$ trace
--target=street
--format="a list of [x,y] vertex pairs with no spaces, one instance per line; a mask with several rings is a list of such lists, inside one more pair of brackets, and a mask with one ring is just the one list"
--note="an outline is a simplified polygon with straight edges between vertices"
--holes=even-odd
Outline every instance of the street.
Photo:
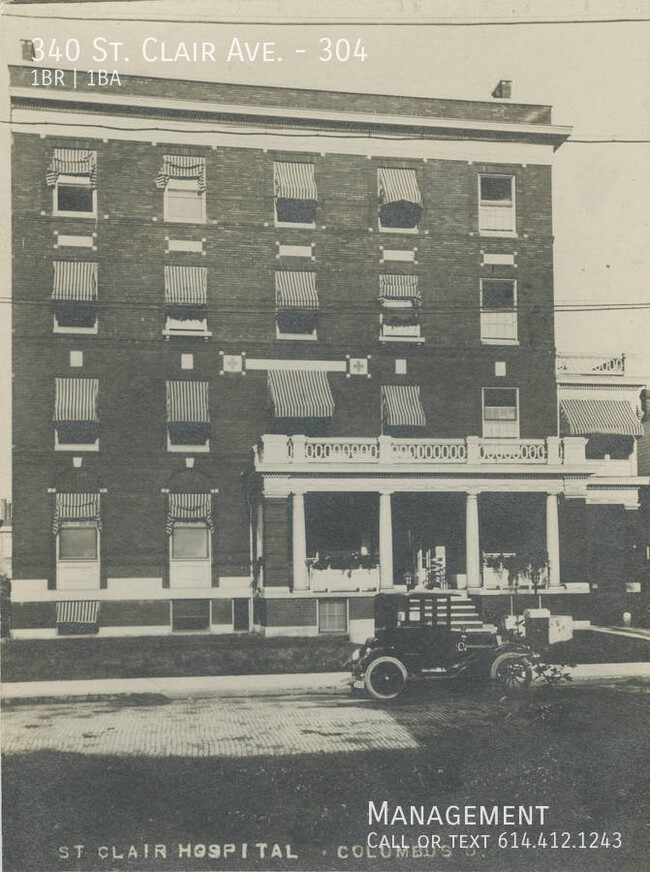
[[[4,715],[4,872],[18,870],[177,869],[400,869],[408,855],[409,868],[425,868],[437,856],[445,869],[639,870],[644,862],[643,764],[647,759],[647,687],[629,684],[609,688],[581,687],[543,688],[524,699],[511,700],[449,688],[418,687],[400,705],[386,706],[344,695],[178,699],[143,697],[7,706]],[[499,828],[399,827],[370,836],[368,802],[547,805],[547,834],[571,833],[571,847],[560,855],[560,848],[498,847]],[[581,844],[592,831],[608,838],[592,850]],[[418,849],[417,838],[428,839],[437,832],[436,848]],[[517,827],[508,834],[516,840],[527,834]],[[540,838],[538,826],[526,836]],[[390,839],[379,849],[381,835]]]

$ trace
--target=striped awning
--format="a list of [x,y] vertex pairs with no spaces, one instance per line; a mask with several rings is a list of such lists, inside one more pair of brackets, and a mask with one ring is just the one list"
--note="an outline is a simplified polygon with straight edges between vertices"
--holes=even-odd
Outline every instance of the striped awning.
[[318,370],[268,370],[268,385],[275,418],[331,418],[334,413],[334,403],[326,372]]
[[276,271],[275,279],[276,308],[281,309],[318,309],[319,303],[316,287],[316,272],[294,270],[292,271]]
[[378,178],[379,198],[381,203],[386,204],[403,201],[422,205],[422,198],[418,185],[416,171],[412,169],[378,168]]
[[274,162],[274,193],[277,198],[312,200],[317,200],[317,189],[314,176],[314,165],[310,163],[288,162]]
[[165,304],[172,305],[206,306],[207,302],[207,267],[202,267],[168,265],[164,266],[164,284]]
[[167,410],[168,423],[209,423],[209,398],[207,381],[166,381],[166,388]]
[[156,187],[164,189],[171,179],[198,180],[198,191],[204,191],[206,187],[206,163],[203,157],[180,155],[164,155],[162,165],[155,181]]
[[167,534],[171,535],[175,523],[193,521],[205,523],[211,532],[215,532],[212,511],[211,493],[169,493],[168,498],[168,507],[166,527]]
[[624,400],[617,400],[569,398],[560,400],[560,419],[562,435],[575,436],[604,435],[621,435],[636,436],[643,435],[643,427],[631,403]]
[[96,624],[98,621],[100,602],[96,600],[79,600],[77,601],[65,601],[56,603],[56,621],[58,624],[65,623],[73,623]]
[[424,427],[426,423],[425,414],[421,403],[419,386],[405,385],[395,385],[393,386],[382,386],[382,416],[384,425],[391,427]]
[[90,302],[97,300],[97,263],[76,261],[53,261],[54,274],[52,299],[59,301]]
[[418,275],[394,274],[381,274],[379,277],[379,288],[378,299],[382,302],[399,300],[419,304],[423,301],[418,286]]
[[97,183],[96,172],[97,165],[96,152],[82,149],[55,148],[46,175],[46,181],[48,186],[52,187],[56,185],[59,175],[87,176],[91,187],[95,188]]
[[98,379],[82,378],[55,378],[55,387],[54,422],[80,421],[87,422],[98,422]]
[[76,493],[55,493],[55,506],[53,520],[53,534],[57,535],[63,521],[85,521],[94,522],[101,531],[100,496],[99,492],[78,492]]

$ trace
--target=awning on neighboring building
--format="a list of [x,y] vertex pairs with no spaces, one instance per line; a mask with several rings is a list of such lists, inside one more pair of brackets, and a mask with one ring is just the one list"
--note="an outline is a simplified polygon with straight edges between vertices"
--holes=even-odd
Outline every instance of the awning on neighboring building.
[[171,179],[198,180],[198,191],[204,191],[206,187],[206,163],[204,157],[181,155],[164,155],[161,168],[156,178],[155,183],[158,188],[164,189]]
[[268,385],[272,403],[274,418],[331,418],[334,413],[334,403],[326,372],[317,370],[268,370]]
[[207,267],[201,267],[166,265],[164,269],[164,284],[165,304],[170,305],[193,306],[205,306],[207,302]]
[[166,381],[166,394],[168,423],[209,423],[209,404],[208,381]]
[[48,186],[52,187],[56,185],[59,175],[82,176],[87,176],[91,187],[95,188],[97,183],[96,172],[96,152],[82,149],[55,148],[46,174],[46,181]]
[[167,534],[171,535],[175,523],[192,521],[205,523],[212,533],[214,529],[211,494],[207,493],[168,493],[168,506],[166,528]]
[[393,385],[391,386],[382,386],[382,414],[384,426],[393,427],[424,427],[426,423],[425,414],[421,403],[419,386],[407,385]]
[[53,261],[54,274],[52,299],[56,301],[81,302],[92,302],[97,300],[97,263],[76,261]]
[[101,529],[100,496],[99,492],[78,492],[74,493],[55,493],[55,505],[53,521],[53,534],[57,535],[63,521],[85,521],[94,522],[99,530]]
[[98,396],[98,380],[85,378],[55,378],[55,395],[54,422],[80,421],[87,422],[98,422],[97,400]]
[[78,601],[65,601],[56,603],[56,621],[58,624],[65,623],[73,623],[96,624],[98,621],[100,602],[96,600],[80,600]]
[[379,289],[378,298],[380,302],[391,301],[400,301],[405,303],[420,304],[422,300],[418,285],[418,275],[394,274],[381,274],[379,277]]
[[278,198],[305,200],[317,200],[317,189],[314,176],[314,167],[313,163],[297,162],[274,162],[274,194]]
[[415,169],[387,168],[378,168],[379,199],[381,203],[386,204],[394,203],[403,201],[421,205],[422,199],[417,180],[417,175]]
[[562,435],[573,436],[606,435],[619,435],[636,436],[644,434],[642,425],[630,402],[623,400],[615,400],[576,398],[567,398],[560,401],[560,422]]
[[275,279],[276,308],[281,309],[318,309],[319,303],[316,287],[316,272],[293,270],[291,271],[276,271]]

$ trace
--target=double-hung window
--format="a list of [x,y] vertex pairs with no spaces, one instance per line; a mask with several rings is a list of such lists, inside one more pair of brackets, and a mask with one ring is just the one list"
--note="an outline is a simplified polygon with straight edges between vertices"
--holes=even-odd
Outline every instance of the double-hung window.
[[52,300],[55,333],[80,333],[93,334],[98,332],[97,301],[98,297],[97,284],[97,263],[74,261],[53,261],[54,270]]
[[316,272],[292,270],[290,271],[276,271],[275,276],[276,318],[276,337],[280,339],[313,340],[317,338],[317,325],[319,302],[316,286]]
[[382,433],[389,436],[407,438],[415,438],[423,436],[426,425],[426,418],[420,395],[420,387],[416,385],[383,385],[381,389],[381,411]]
[[418,276],[401,274],[381,274],[379,278],[379,290],[378,299],[381,307],[380,316],[380,340],[387,341],[399,341],[406,342],[421,341],[420,308],[422,300],[418,285]]
[[82,149],[55,148],[47,170],[46,179],[48,186],[53,189],[53,214],[59,216],[82,217],[96,217],[97,212],[96,193],[97,184],[96,159],[96,152]]
[[515,177],[511,175],[486,174],[478,176],[479,194],[478,214],[479,218],[479,231],[484,234],[496,236],[501,235],[515,236],[516,230]]
[[98,384],[98,380],[91,378],[55,378],[54,424],[55,428],[55,450],[76,450],[95,451],[99,449]]
[[507,279],[481,279],[480,287],[481,301],[481,341],[487,344],[514,344],[518,341],[516,294],[516,281]]
[[164,269],[164,295],[166,314],[166,321],[163,333],[167,337],[175,335],[208,337],[210,335],[207,328],[207,268],[202,267],[167,265]]
[[100,494],[96,492],[84,492],[70,493],[56,493],[53,523],[53,533],[56,539],[57,589],[90,589],[99,587],[100,545],[101,518],[100,509]]
[[205,158],[185,155],[164,155],[162,166],[156,179],[156,186],[164,191],[164,220],[168,222],[191,223],[205,223],[206,219],[205,197],[206,189],[206,167]]
[[377,176],[379,209],[379,230],[417,232],[417,227],[422,215],[422,199],[418,184],[416,171],[412,169],[379,167]]
[[208,381],[166,381],[168,451],[184,452],[191,451],[209,452],[210,423]]
[[170,584],[172,588],[203,588],[211,586],[212,543],[213,521],[210,493],[198,492],[196,493],[169,493],[168,498],[167,531],[169,538],[169,552]]
[[519,415],[518,388],[483,388],[483,437],[492,438],[519,438]]
[[277,226],[287,226],[313,228],[315,223],[318,196],[314,173],[314,167],[313,163],[280,161],[274,163],[274,182],[275,222]]

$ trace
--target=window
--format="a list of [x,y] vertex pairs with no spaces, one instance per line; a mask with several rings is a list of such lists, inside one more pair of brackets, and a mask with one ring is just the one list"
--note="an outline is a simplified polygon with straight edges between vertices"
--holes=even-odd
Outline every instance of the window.
[[164,221],[171,222],[205,223],[205,201],[204,192],[200,191],[197,180],[170,180],[165,190],[164,201]]
[[210,538],[208,527],[203,523],[175,523],[171,537],[171,557],[175,560],[205,560],[210,558],[209,542]]
[[267,381],[271,403],[273,419],[271,426],[272,432],[289,435],[302,434],[313,436],[327,435],[327,426],[335,411],[334,402],[327,374],[321,370],[295,370],[268,370]]
[[418,287],[418,277],[414,275],[386,274],[379,276],[379,293],[378,298],[381,306],[380,319],[380,340],[389,341],[400,341],[404,342],[421,340],[420,314],[421,297]]
[[512,280],[494,279],[481,279],[480,287],[481,307],[481,341],[487,344],[513,344],[517,342],[516,282]]
[[519,438],[518,390],[509,388],[483,388],[483,437],[496,437]]
[[168,337],[175,335],[188,336],[195,335],[206,337],[210,335],[207,326],[207,269],[203,267],[196,267],[169,265],[164,267],[164,290],[166,313],[166,322],[163,334]]
[[53,214],[61,216],[86,217],[96,217],[96,152],[79,149],[55,148],[46,175],[47,185],[53,188]]
[[279,271],[275,273],[276,315],[276,336],[280,339],[314,340],[318,337],[316,333],[319,302],[316,287],[316,273],[294,269],[293,271]]
[[286,225],[313,228],[316,216],[317,202],[317,189],[314,176],[314,166],[311,162],[274,162],[274,180],[275,214],[276,225]]
[[166,386],[168,429],[168,451],[185,451],[189,449],[197,451],[209,451],[210,428],[208,382],[198,381],[167,381]]
[[417,232],[417,227],[422,215],[422,198],[419,190],[416,171],[412,169],[390,168],[378,168],[379,229],[386,230]]
[[321,599],[319,602],[319,632],[323,634],[344,634],[348,633],[347,602],[345,599]]
[[206,599],[188,599],[184,600],[173,600],[171,604],[172,610],[172,630],[181,632],[198,631],[205,631],[209,630],[210,624],[210,601]]
[[97,301],[98,291],[97,263],[77,261],[53,261],[53,285],[52,300],[54,320],[54,332],[97,334],[98,329]]
[[516,217],[514,183],[514,176],[508,175],[491,175],[479,175],[479,231],[488,235],[514,235],[516,231]]
[[205,205],[206,175],[205,159],[201,157],[182,155],[164,155],[162,166],[156,179],[156,186],[164,191],[164,221],[188,223],[205,223],[206,219]]
[[99,450],[99,423],[97,407],[98,391],[98,380],[83,378],[55,378],[55,407],[54,411],[55,433],[55,448],[70,450]]
[[99,630],[99,620],[100,602],[96,600],[80,599],[82,600],[60,601],[56,603],[57,635],[90,635],[97,634]]
[[383,385],[381,391],[381,408],[382,434],[399,438],[415,438],[423,436],[426,425],[426,416],[421,402],[419,386],[399,384],[401,385]]
[[89,522],[80,522],[64,521],[61,526],[58,538],[58,560],[63,561],[96,561],[98,557],[98,533],[96,524]]

